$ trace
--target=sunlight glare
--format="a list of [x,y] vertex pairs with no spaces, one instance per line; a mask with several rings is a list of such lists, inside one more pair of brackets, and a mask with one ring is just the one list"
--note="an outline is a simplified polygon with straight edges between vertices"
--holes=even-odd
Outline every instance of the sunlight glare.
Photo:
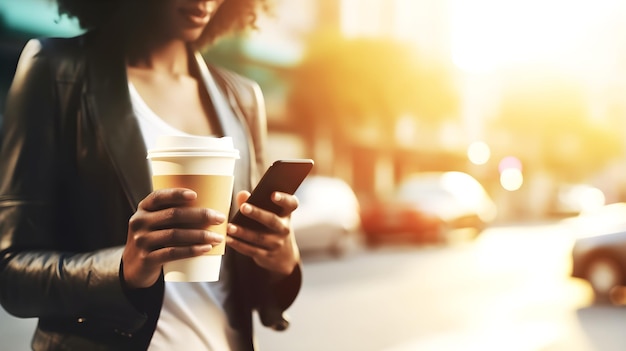
[[606,23],[606,18],[612,15],[622,5],[619,0],[601,0],[597,1],[569,0],[479,0],[473,1],[451,0],[451,34],[453,63],[466,72],[487,72],[512,64],[535,62],[547,62],[563,64],[574,64],[575,60],[582,61],[598,49],[606,46],[606,40],[614,39]]

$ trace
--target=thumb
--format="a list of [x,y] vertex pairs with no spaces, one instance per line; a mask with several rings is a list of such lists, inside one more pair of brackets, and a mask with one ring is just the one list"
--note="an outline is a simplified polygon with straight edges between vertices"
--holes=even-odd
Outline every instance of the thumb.
[[249,197],[250,196],[250,192],[243,190],[245,191],[242,191],[238,192],[235,199],[238,207],[242,205]]

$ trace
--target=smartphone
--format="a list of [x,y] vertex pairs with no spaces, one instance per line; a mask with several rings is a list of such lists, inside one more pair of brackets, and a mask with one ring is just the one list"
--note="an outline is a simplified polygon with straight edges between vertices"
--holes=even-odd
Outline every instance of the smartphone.
[[[260,208],[277,214],[281,211],[281,207],[277,205],[272,201],[271,196],[273,192],[277,191],[293,195],[302,182],[309,173],[315,163],[310,159],[284,159],[275,161],[266,171],[246,202]],[[232,223],[250,229],[260,231],[269,231],[266,226],[252,219],[237,211],[230,223]]]

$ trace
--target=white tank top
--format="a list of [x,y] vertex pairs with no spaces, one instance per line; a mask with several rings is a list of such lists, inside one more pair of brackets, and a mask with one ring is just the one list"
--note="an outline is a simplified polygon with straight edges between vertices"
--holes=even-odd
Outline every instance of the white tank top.
[[[227,293],[225,289],[225,282],[221,280],[213,283],[187,283],[165,282],[165,291],[163,304],[157,326],[148,349],[150,351],[170,351],[174,350],[195,351],[227,351],[243,349],[242,340],[236,331],[230,327],[222,306]],[[147,148],[151,148],[158,135],[190,135],[171,126],[157,116],[143,100],[133,85],[129,82],[130,97],[134,112],[137,118]]]

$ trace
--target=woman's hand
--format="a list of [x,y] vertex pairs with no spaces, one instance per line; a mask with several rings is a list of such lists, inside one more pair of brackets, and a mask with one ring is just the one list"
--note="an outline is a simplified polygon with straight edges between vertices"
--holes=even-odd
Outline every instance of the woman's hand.
[[251,194],[246,191],[242,191],[237,194],[236,200],[243,214],[263,224],[272,230],[268,233],[258,232],[231,224],[228,225],[228,235],[225,243],[237,251],[254,259],[257,264],[279,276],[286,276],[290,274],[299,262],[300,256],[291,224],[291,214],[298,206],[298,201],[295,196],[279,192],[274,192],[271,200],[282,208],[282,212],[278,215],[251,205],[245,202]]
[[223,240],[222,235],[205,230],[210,225],[218,225],[226,220],[225,215],[210,209],[196,207],[192,207],[197,196],[195,192],[187,189],[175,188],[154,191],[141,201],[135,214],[130,218],[127,242],[122,256],[123,268],[123,277],[130,288],[144,288],[152,286],[159,278],[163,264],[170,261],[202,255]]

